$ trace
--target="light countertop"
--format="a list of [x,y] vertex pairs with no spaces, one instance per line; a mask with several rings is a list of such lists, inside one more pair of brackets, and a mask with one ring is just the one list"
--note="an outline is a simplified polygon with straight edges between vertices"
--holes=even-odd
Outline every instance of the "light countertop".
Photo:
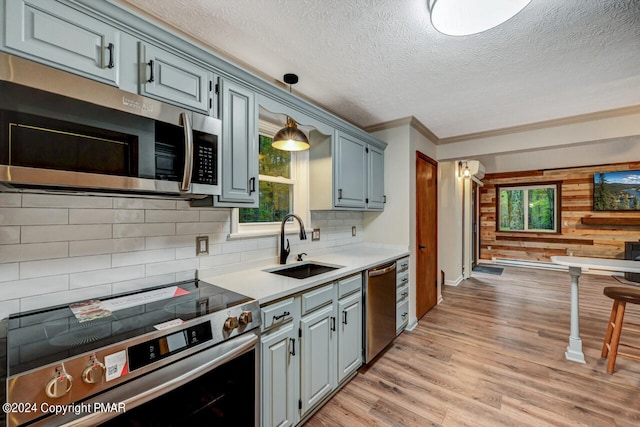
[[[265,305],[276,300],[305,291],[316,286],[331,282],[349,275],[408,256],[410,252],[402,250],[362,246],[356,249],[308,257],[303,262],[315,262],[337,266],[343,266],[335,270],[304,279],[291,278],[264,271],[284,266],[276,264],[266,265],[259,268],[249,269],[227,274],[204,277],[199,278],[204,281],[239,293],[254,298],[259,301],[260,305]],[[295,258],[292,254],[293,261],[288,262],[287,267],[296,264]]]

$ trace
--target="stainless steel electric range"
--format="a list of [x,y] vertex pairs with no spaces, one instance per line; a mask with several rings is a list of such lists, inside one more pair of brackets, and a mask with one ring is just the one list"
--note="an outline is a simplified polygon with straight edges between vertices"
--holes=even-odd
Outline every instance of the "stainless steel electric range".
[[193,280],[132,293],[10,316],[0,323],[0,353],[4,423],[9,427],[26,425],[41,426],[166,426],[257,425],[259,417],[259,335],[261,316],[258,301],[199,280]]

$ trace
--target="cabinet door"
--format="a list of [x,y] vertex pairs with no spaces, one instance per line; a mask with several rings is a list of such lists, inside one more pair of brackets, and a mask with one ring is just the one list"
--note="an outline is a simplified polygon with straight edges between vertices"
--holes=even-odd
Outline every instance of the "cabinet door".
[[336,151],[334,160],[335,164],[335,176],[334,201],[335,207],[365,208],[367,171],[366,168],[366,154],[365,150],[367,144],[353,137],[338,132],[336,143]]
[[47,1],[23,0],[8,0],[5,7],[6,47],[37,59],[41,59],[58,67],[103,82],[118,86],[119,70],[120,32],[111,26],[87,16],[73,9],[51,0]]
[[224,206],[258,207],[259,198],[258,185],[258,124],[257,111],[254,92],[240,85],[221,79],[219,91],[221,95],[221,118],[223,123],[222,172],[222,195],[217,197],[215,206]]
[[336,385],[336,347],[335,343],[337,331],[335,312],[335,306],[332,304],[316,311],[302,318],[301,323],[302,335],[301,339],[302,353],[300,361],[301,365],[301,418],[333,390]]
[[209,94],[210,78],[209,71],[202,67],[155,46],[140,42],[139,47],[141,73],[139,90],[140,94],[183,106],[193,110],[198,110],[204,113],[208,113],[210,98]]
[[338,344],[338,382],[340,382],[350,374],[360,367],[362,363],[362,308],[361,293],[359,292],[342,299],[338,302],[339,335]]
[[295,391],[297,383],[297,376],[299,349],[297,348],[296,337],[297,330],[292,322],[261,336],[262,369],[261,402],[262,427],[281,426],[290,426],[295,424],[297,399]]
[[384,186],[384,151],[374,146],[368,146],[368,182],[367,209],[374,210],[383,210],[385,201]]

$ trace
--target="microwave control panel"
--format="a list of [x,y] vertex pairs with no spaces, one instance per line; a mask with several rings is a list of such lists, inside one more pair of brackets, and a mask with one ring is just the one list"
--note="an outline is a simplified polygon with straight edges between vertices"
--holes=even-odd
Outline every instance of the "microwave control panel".
[[214,144],[196,144],[195,149],[194,162],[194,166],[192,178],[192,182],[202,184],[217,185],[217,162]]

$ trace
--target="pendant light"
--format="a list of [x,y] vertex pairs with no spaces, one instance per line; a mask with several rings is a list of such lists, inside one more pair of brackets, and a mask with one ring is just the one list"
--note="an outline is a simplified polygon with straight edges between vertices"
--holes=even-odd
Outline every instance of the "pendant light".
[[[285,127],[279,130],[273,138],[272,146],[277,149],[284,151],[302,151],[310,149],[310,145],[306,136],[302,131],[297,128],[297,123],[290,117],[288,115]],[[289,84],[289,89],[291,94],[291,85],[298,83],[298,76],[294,74],[286,74],[282,77],[285,83]]]
[[476,34],[498,26],[513,17],[527,6],[532,0],[429,0],[428,5],[432,24],[436,30],[446,35],[459,36]]

